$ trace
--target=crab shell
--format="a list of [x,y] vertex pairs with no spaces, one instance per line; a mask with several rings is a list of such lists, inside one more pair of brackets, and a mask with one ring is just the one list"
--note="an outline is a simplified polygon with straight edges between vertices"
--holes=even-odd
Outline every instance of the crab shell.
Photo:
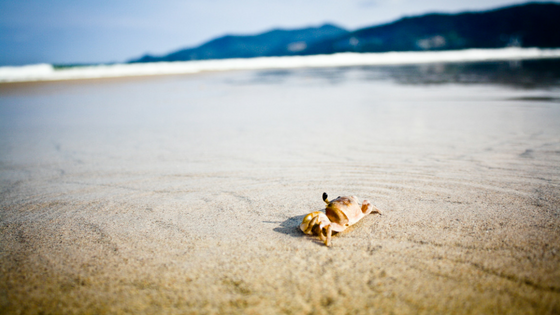
[[327,230],[325,243],[328,247],[330,243],[330,232],[341,232],[350,226],[354,224],[370,213],[382,213],[379,209],[370,204],[369,200],[364,200],[362,204],[359,203],[357,197],[353,196],[347,197],[339,197],[329,202],[325,193],[323,198],[327,205],[324,213],[320,211],[312,212],[305,216],[300,225],[300,229],[305,233],[311,235],[319,235],[323,240],[324,236],[322,231]]
[[331,223],[332,230],[335,232],[342,232],[348,227],[354,224],[373,211],[375,209],[368,200],[364,200],[362,204],[360,205],[356,196],[351,196],[349,197],[339,197],[331,201],[327,206],[325,210],[327,216]]

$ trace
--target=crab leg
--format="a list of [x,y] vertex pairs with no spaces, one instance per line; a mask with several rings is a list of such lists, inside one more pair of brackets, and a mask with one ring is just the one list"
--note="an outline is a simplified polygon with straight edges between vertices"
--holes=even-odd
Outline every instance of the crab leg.
[[[321,241],[325,242],[326,240],[326,236],[327,235],[323,234],[323,230],[322,228],[319,232],[319,236],[321,240]],[[330,225],[329,226],[330,228]]]
[[[324,238],[322,237],[321,238],[324,242],[327,247],[330,247],[331,245],[332,228],[330,224],[327,227],[326,235],[326,239],[322,239]],[[322,236],[322,232],[321,231],[321,236]]]
[[380,209],[372,205],[373,209],[372,213],[376,213],[380,215],[381,215],[383,214]]
[[361,210],[364,215],[367,215],[371,213],[376,213],[381,215],[382,214],[381,210],[371,204],[368,200],[364,200],[361,207]]

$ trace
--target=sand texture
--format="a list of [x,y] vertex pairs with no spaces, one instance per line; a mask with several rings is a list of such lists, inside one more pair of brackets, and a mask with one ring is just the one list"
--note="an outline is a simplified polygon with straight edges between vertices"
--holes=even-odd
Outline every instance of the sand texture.
[[[558,87],[532,88],[495,84],[402,84],[381,70],[357,68],[258,72],[237,72],[138,79],[1,85],[0,93],[0,313],[7,314],[459,314],[560,314],[560,108]],[[305,214],[323,209],[322,196],[357,195],[383,210],[384,215],[369,215],[347,231],[333,237],[333,246],[327,249],[318,238],[306,236],[296,228]]]

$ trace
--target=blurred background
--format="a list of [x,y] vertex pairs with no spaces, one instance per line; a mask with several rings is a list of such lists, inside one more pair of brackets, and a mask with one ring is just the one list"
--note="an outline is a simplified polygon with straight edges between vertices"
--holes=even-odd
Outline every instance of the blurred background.
[[[269,31],[276,28],[297,29],[329,23],[347,31],[351,31],[394,21],[406,16],[416,16],[432,12],[451,13],[488,10],[511,5],[526,3],[526,1],[498,0],[434,0],[424,1],[402,0],[351,0],[347,1],[317,0],[298,1],[292,0],[262,2],[253,0],[227,1],[223,0],[193,1],[166,0],[160,1],[136,0],[107,1],[34,0],[22,1],[0,0],[0,66],[34,64],[39,63],[68,64],[124,62],[146,55],[163,55],[180,49],[198,46],[209,40],[229,34],[240,35],[252,35]],[[419,43],[421,47],[437,47],[442,41],[438,38],[426,38],[425,42]],[[296,44],[291,50],[297,51],[303,47]],[[506,44],[516,39],[506,38]]]

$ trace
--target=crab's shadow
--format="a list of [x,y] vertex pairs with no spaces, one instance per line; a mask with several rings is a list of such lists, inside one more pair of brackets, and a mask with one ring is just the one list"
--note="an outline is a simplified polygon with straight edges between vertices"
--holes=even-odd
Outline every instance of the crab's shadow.
[[291,236],[292,237],[300,238],[305,236],[305,235],[299,228],[299,226],[306,214],[302,215],[300,215],[292,217],[291,217],[280,223],[280,226],[277,227],[273,229],[273,231]]

